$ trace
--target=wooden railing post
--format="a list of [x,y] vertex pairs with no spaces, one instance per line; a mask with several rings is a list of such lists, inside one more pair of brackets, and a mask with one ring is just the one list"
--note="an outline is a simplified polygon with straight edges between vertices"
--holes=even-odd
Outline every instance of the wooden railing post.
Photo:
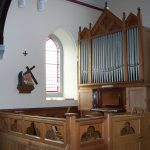
[[112,125],[112,113],[106,113],[105,116],[107,117],[106,122],[106,127],[107,125],[106,130],[106,134],[107,140],[106,143],[107,141],[108,150],[113,150],[112,137],[113,128]]
[[66,119],[67,133],[67,141],[66,150],[78,150],[77,136],[77,132],[76,128],[77,130],[76,118],[77,114],[75,113],[66,113],[65,116],[66,114]]

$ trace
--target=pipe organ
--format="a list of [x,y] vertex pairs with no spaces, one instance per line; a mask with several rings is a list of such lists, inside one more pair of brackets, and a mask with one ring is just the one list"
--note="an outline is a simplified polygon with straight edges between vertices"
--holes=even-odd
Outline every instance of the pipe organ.
[[[150,28],[143,27],[142,23],[140,7],[138,10],[137,15],[130,13],[127,17],[124,12],[122,19],[119,18],[107,9],[105,5],[105,9],[93,27],[90,23],[89,28],[85,27],[83,29],[79,28],[78,41],[79,48],[78,53],[78,70],[79,104],[79,110],[83,106],[89,106],[90,110],[93,106],[93,100],[92,96],[94,91],[100,91],[98,99],[102,99],[102,94],[104,87],[115,88],[117,91],[117,88],[122,88],[122,92],[123,90],[126,95],[126,88],[133,87],[143,87],[147,86],[146,91],[148,91],[150,84],[150,65],[149,61],[150,55]],[[128,102],[122,102],[125,108]],[[127,96],[124,96],[123,101],[127,99]],[[92,104],[87,105],[88,101]],[[88,97],[85,95],[89,92]],[[120,95],[120,93],[117,94]],[[111,99],[110,102],[111,105]],[[129,110],[129,108],[126,109]]]
[[85,28],[81,31],[81,27],[79,33],[79,61],[80,65],[79,70],[79,84],[99,84],[119,82],[138,81],[143,81],[144,79],[143,74],[144,76],[143,63],[143,48],[142,44],[143,30],[146,30],[141,24],[141,19],[140,10],[139,8],[137,16],[131,13],[125,20],[125,14],[123,15],[123,19],[121,20],[110,12],[109,10],[105,9],[103,13],[100,17],[97,22],[93,27]]

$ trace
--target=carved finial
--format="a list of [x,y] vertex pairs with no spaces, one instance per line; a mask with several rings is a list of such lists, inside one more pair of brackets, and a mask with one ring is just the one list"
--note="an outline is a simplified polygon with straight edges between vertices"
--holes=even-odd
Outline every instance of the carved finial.
[[141,11],[140,7],[137,8],[138,12],[137,13],[139,17],[141,15]]
[[89,25],[89,29],[91,30],[92,26],[91,22]]
[[123,22],[126,18],[126,15],[124,11],[123,14],[123,20],[122,18]]
[[109,9],[107,1],[105,3],[105,9],[109,10],[107,9]]
[[81,32],[81,25],[79,28],[79,32]]
[[107,0],[105,3],[105,8],[107,8]]

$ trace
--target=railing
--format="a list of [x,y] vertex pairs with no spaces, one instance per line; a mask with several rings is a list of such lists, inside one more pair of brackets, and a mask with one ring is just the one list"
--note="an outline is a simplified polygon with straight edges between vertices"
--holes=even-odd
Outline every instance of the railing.
[[92,149],[99,150],[107,150],[107,141],[106,132],[107,128],[106,121],[106,117],[102,116],[97,117],[85,118],[78,118],[77,120],[75,114],[67,114],[66,116],[68,128],[67,134],[68,142],[69,140],[71,150],[87,150],[85,149],[92,150]]
[[107,150],[107,138],[106,133],[107,127],[106,122],[107,118],[103,116],[88,118],[77,118],[77,114],[71,113],[67,113],[65,118],[44,117],[27,115],[22,114],[6,113],[0,112],[0,149],[3,150],[13,150],[11,149],[20,150],[46,150],[50,149],[55,150],[82,150],[86,149],[90,150],[94,149],[101,150]]
[[[49,144],[51,148],[58,147],[54,149],[65,149],[66,143],[67,143],[66,138],[66,120],[67,119],[63,118],[43,117],[26,115],[19,114],[5,113],[0,113],[0,129],[1,133],[6,134],[8,139],[13,136],[15,138],[23,139],[20,143],[20,141],[14,141],[21,144],[23,142],[22,141],[26,141],[27,145],[32,145],[36,146],[39,145],[39,147],[49,147]],[[41,143],[40,145],[36,143]]]

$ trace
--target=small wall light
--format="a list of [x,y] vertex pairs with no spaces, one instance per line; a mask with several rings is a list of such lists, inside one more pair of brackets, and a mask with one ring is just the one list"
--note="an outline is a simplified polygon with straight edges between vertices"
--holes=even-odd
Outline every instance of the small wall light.
[[18,7],[20,8],[24,8],[26,5],[26,0],[18,0]]
[[4,58],[3,57],[4,52],[5,50],[5,46],[2,44],[0,44],[0,59]]
[[45,2],[46,4],[47,0],[37,0],[37,10],[40,11],[44,11],[45,7]]

